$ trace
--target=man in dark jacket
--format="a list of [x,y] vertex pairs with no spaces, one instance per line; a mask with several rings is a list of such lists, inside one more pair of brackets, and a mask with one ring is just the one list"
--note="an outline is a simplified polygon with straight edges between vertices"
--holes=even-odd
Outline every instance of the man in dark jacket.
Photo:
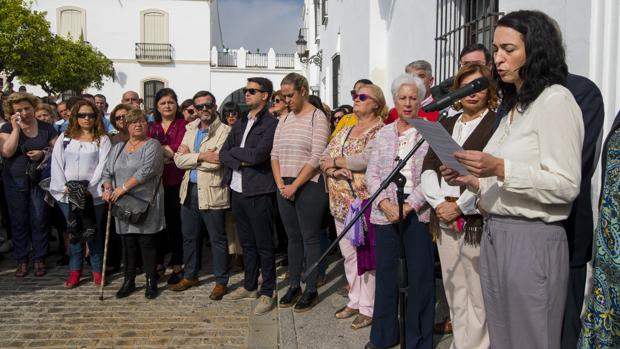
[[[219,154],[220,160],[228,169],[222,180],[222,186],[231,186],[231,206],[244,256],[244,284],[226,297],[231,300],[252,299],[260,296],[253,313],[261,315],[273,310],[275,304],[274,296],[275,282],[275,258],[273,248],[273,241],[274,193],[276,189],[270,162],[270,156],[274,135],[278,121],[268,110],[267,104],[273,91],[273,85],[269,79],[257,77],[248,79],[244,92],[246,104],[251,108],[233,127]],[[261,288],[257,293],[258,287],[259,265],[263,280]]]

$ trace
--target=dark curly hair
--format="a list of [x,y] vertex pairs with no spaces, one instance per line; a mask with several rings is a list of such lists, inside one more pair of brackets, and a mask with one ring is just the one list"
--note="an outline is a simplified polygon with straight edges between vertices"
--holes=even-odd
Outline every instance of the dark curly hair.
[[[519,77],[524,81],[519,92],[514,84],[502,82],[500,78],[498,85],[502,99],[502,111],[506,112],[516,106],[520,112],[525,111],[532,102],[542,93],[545,88],[555,84],[566,85],[566,80],[568,69],[565,58],[565,50],[563,45],[561,33],[557,24],[552,18],[540,11],[523,10],[509,13],[498,21],[497,26],[510,28],[521,33],[525,45],[526,59],[524,64],[519,70]],[[498,76],[495,66],[493,75]]]

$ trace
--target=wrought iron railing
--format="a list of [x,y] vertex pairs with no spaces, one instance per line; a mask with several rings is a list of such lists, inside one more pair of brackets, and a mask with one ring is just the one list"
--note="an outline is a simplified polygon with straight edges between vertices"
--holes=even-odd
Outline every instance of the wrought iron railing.
[[231,51],[227,51],[229,52],[218,52],[218,66],[225,67],[237,67],[237,52]]
[[255,67],[266,68],[268,65],[268,58],[267,53],[255,53],[247,52],[246,57],[246,67]]
[[294,69],[295,65],[295,54],[277,53],[276,56],[276,62],[275,66],[276,68],[289,69]]
[[173,49],[171,44],[153,43],[135,43],[135,51],[136,59],[139,60],[167,61],[172,61],[172,53]]

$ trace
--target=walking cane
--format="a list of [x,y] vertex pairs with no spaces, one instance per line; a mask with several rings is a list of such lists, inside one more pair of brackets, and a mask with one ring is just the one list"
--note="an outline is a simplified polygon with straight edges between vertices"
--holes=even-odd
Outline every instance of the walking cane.
[[102,277],[100,289],[100,295],[99,300],[103,302],[103,292],[105,283],[106,269],[107,253],[109,236],[111,220],[111,208],[112,204],[110,203],[108,206],[107,220],[106,227],[104,247],[103,257],[102,272]]

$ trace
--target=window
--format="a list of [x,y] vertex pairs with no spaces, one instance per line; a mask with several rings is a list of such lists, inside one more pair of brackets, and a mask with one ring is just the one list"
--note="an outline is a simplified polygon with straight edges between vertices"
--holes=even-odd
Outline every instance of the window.
[[155,96],[158,91],[165,87],[165,82],[158,80],[152,79],[144,81],[143,85],[144,105],[146,111],[148,112],[155,109]]
[[502,13],[498,12],[498,0],[437,0],[435,51],[435,81],[442,81],[447,78],[453,76],[458,68],[458,57],[463,47],[476,43],[480,43],[491,49],[493,31],[499,17]]
[[57,9],[58,34],[66,38],[71,38],[74,40],[82,39],[86,41],[86,14],[85,10],[80,8],[71,6],[72,7],[62,7]]
[[172,60],[172,47],[169,43],[168,30],[168,14],[163,11],[155,9],[141,11],[141,42],[136,43],[136,59],[141,60],[149,61],[168,62]]
[[341,71],[340,66],[340,55],[335,55],[332,60],[332,105],[334,109],[339,106],[340,82]]

